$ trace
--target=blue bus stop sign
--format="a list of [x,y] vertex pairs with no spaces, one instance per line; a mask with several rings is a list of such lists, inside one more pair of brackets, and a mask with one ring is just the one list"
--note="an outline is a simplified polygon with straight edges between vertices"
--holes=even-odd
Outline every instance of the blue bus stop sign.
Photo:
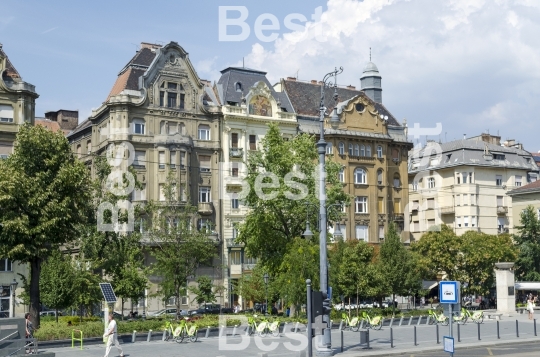
[[439,293],[440,303],[447,304],[456,304],[460,302],[460,286],[459,282],[455,281],[441,281],[439,284]]

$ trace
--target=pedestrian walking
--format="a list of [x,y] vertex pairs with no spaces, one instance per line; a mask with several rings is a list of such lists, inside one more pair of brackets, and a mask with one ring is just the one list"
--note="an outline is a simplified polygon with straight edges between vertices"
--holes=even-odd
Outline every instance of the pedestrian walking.
[[528,315],[529,320],[531,320],[533,319],[534,311],[534,299],[532,294],[529,294],[527,301],[527,305]]
[[123,351],[119,343],[118,338],[117,328],[117,324],[112,313],[110,313],[108,318],[109,320],[109,324],[106,332],[103,337],[108,337],[107,343],[106,346],[105,356],[103,357],[108,357],[108,356],[113,344],[120,352],[120,357],[124,357]]

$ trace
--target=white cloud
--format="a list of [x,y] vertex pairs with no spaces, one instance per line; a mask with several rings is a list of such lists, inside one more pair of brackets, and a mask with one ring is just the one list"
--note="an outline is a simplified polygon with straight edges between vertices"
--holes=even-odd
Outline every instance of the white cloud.
[[208,80],[215,80],[219,79],[219,73],[217,69],[216,65],[218,58],[217,56],[201,60],[194,64],[195,69],[197,72],[200,78]]
[[[383,101],[397,118],[408,118],[409,123],[419,122],[426,127],[440,120],[451,138],[451,130],[462,130],[463,126],[485,131],[487,125],[498,126],[490,129],[510,132],[533,150],[539,149],[533,133],[521,129],[536,121],[536,113],[540,112],[540,102],[532,99],[540,97],[540,24],[537,20],[540,16],[540,1],[516,0],[458,0],[444,1],[420,0],[366,0],[362,2],[350,0],[329,0],[319,25],[311,21],[302,31],[286,34],[272,44],[255,43],[246,58],[246,66],[267,71],[270,81],[296,74],[303,80],[320,79],[337,66],[344,66],[344,73],[338,79],[338,84],[358,86],[364,65],[369,59],[369,47],[373,52],[373,60],[377,65],[383,78]],[[318,26],[323,29],[322,37],[317,35]]]

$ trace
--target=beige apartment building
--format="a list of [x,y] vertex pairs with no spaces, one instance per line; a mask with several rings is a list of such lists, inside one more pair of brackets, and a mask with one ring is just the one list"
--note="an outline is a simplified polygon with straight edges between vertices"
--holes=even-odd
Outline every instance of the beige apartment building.
[[[35,116],[35,100],[39,97],[35,90],[35,86],[27,82],[23,81],[19,73],[15,68],[4,51],[1,43],[0,45],[0,159],[8,158],[13,152],[13,148],[17,133],[22,125],[26,123],[34,124]],[[28,268],[26,264],[19,264],[4,258],[0,257],[0,318],[9,317],[13,316],[13,308],[15,308],[15,316],[22,316],[27,309],[16,296],[22,292],[22,283],[19,278],[18,273],[28,277]],[[13,292],[14,281],[18,283],[16,290]]]
[[513,142],[501,144],[500,136],[483,134],[472,138],[443,143],[429,142],[424,147],[412,149],[409,155],[409,206],[405,216],[411,241],[417,240],[431,227],[441,224],[450,225],[458,235],[470,230],[481,231],[488,234],[514,233],[515,218],[512,213],[513,209],[512,197],[507,195],[508,191],[523,186],[537,178],[538,168],[531,155]]
[[[109,144],[127,142],[133,146],[135,155],[132,165],[136,169],[138,180],[143,184],[143,188],[132,193],[132,203],[144,203],[149,200],[165,201],[162,189],[169,171],[172,170],[179,185],[179,201],[189,201],[198,208],[198,216],[192,223],[197,229],[207,231],[215,242],[217,252],[220,257],[222,249],[221,224],[222,220],[219,209],[219,196],[220,184],[218,172],[221,155],[220,139],[221,131],[220,121],[221,111],[213,91],[207,82],[199,78],[189,59],[187,52],[175,41],[163,46],[142,42],[140,49],[119,73],[118,77],[104,103],[94,110],[89,118],[81,123],[68,136],[74,152],[92,168],[92,161],[95,155],[103,154]],[[221,260],[217,258],[212,267],[199,267],[197,274],[210,276],[217,285],[222,285],[223,273]],[[136,310],[154,311],[164,307],[160,298],[147,298],[133,304]],[[150,276],[151,287],[145,293],[146,298],[156,292],[160,277]],[[192,299],[186,296],[181,300],[186,309],[194,307]],[[146,251],[146,265],[153,263],[152,255]],[[223,302],[224,296],[220,296],[218,302]],[[175,305],[172,300],[165,305]]]
[[221,71],[222,75],[215,86],[215,90],[222,104],[223,120],[221,139],[223,154],[222,167],[220,171],[222,223],[224,240],[223,251],[224,266],[226,270],[224,277],[224,286],[228,288],[227,303],[239,304],[245,308],[251,307],[249,301],[245,301],[233,290],[237,280],[245,274],[249,274],[257,262],[245,253],[243,244],[235,242],[238,232],[238,227],[244,220],[248,212],[247,207],[243,205],[238,195],[242,188],[242,179],[248,173],[245,164],[249,152],[257,150],[262,139],[266,135],[269,123],[275,123],[279,126],[283,136],[291,138],[297,133],[297,124],[296,117],[291,104],[285,93],[276,92],[266,77],[266,72],[246,68],[230,67]]
[[[340,222],[332,222],[339,225],[344,239],[357,239],[376,244],[384,240],[390,222],[394,222],[399,232],[404,240],[404,210],[408,200],[407,152],[414,146],[407,139],[407,129],[405,120],[402,125],[382,103],[381,77],[375,64],[370,62],[365,66],[360,80],[362,88],[358,90],[353,86],[337,87],[338,99],[337,108],[341,123],[337,129],[332,129],[327,119],[325,123],[325,139],[327,143],[327,158],[343,165],[339,178],[343,185],[344,190],[351,198],[350,206],[344,208],[345,218]],[[316,136],[320,136],[319,113],[321,83],[314,80],[306,82],[289,77],[280,81],[276,88],[287,93],[298,119],[299,131]],[[335,88],[325,88],[325,105],[329,116],[336,104],[333,98]],[[328,231],[333,234],[332,226]]]
[[[524,210],[529,206],[533,206],[539,220],[540,220],[540,180],[537,180],[524,186],[518,187],[508,192],[507,195],[511,198],[512,202],[512,214],[513,218],[514,226],[518,226],[521,225],[520,220],[522,211]],[[514,234],[518,234],[518,230],[514,228]]]

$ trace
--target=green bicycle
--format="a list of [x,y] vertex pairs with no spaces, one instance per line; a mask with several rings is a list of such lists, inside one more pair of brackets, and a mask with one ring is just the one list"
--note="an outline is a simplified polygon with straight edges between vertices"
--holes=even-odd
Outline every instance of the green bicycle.
[[342,329],[348,329],[353,331],[356,332],[359,330],[360,326],[360,321],[358,317],[354,317],[351,319],[349,319],[349,317],[346,313],[342,313],[342,319],[345,323],[345,327]]
[[437,314],[435,311],[429,310],[428,309],[429,318],[430,316],[429,324],[436,324],[440,323],[441,325],[446,326],[449,324],[449,319],[442,313]]
[[478,324],[479,324],[483,323],[484,315],[484,314],[483,310],[478,310],[473,312],[475,313],[471,313],[469,310],[465,310],[465,314],[466,313],[468,318],[469,318],[474,322]]
[[466,324],[467,321],[469,317],[469,313],[468,312],[465,308],[461,308],[461,312],[460,316],[455,316],[453,317],[453,321],[455,321],[459,324],[462,325]]
[[195,323],[188,327],[187,320],[182,320],[177,328],[173,331],[173,340],[178,343],[182,343],[184,339],[188,339],[192,342],[196,342],[198,337],[198,327]]
[[364,321],[366,321],[366,329],[368,329],[381,330],[382,326],[382,320],[383,320],[382,316],[375,316],[371,318],[368,313],[364,311],[362,314]]

